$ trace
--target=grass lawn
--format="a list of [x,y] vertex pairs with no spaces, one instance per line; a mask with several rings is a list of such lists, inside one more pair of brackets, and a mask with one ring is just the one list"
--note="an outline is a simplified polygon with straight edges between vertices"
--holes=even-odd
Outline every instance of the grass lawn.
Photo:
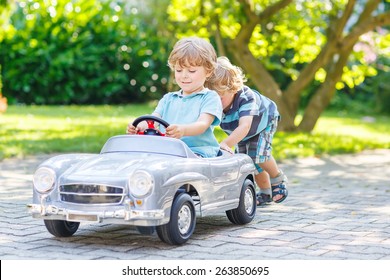
[[[143,104],[141,105],[113,106],[9,106],[7,111],[0,115],[0,159],[11,157],[22,157],[35,154],[82,152],[98,153],[106,140],[111,136],[125,133],[127,123],[142,115],[151,113],[156,104]],[[367,149],[390,148],[390,116],[376,116],[372,118],[339,112],[327,112],[320,119],[313,133],[291,133],[277,132],[274,138],[273,147],[273,154],[278,161],[287,158],[317,156],[327,154],[353,153]],[[224,134],[219,128],[214,132],[219,140],[223,139]]]

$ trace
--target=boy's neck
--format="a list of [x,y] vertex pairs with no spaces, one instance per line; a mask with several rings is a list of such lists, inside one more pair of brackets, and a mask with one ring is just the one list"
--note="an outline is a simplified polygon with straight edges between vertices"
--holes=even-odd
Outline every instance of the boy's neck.
[[183,92],[185,91],[181,90],[181,94],[184,96],[188,96],[192,94],[202,92],[205,88],[206,87],[202,87],[198,89],[189,93],[187,92]]
[[223,110],[224,113],[227,113],[232,107],[235,97],[237,93],[235,93],[235,95],[234,93],[230,103],[229,102],[228,106],[226,106]]

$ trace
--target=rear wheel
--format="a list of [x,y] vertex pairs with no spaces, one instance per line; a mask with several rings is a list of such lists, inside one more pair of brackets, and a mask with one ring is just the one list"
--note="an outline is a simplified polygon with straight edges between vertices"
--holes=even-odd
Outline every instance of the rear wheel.
[[156,227],[157,233],[159,237],[162,241],[172,245],[180,245],[186,242],[192,235],[195,229],[196,221],[196,217],[194,204],[191,196],[186,193],[179,193],[176,197],[172,205],[170,219],[169,223],[167,224]]
[[71,222],[60,220],[44,220],[44,223],[48,231],[53,235],[57,237],[70,237],[78,230],[80,222]]
[[241,225],[246,224],[252,221],[255,216],[256,212],[256,194],[254,185],[252,181],[248,179],[246,179],[243,184],[240,196],[239,206],[235,209],[229,210],[225,212],[228,218],[232,223]]

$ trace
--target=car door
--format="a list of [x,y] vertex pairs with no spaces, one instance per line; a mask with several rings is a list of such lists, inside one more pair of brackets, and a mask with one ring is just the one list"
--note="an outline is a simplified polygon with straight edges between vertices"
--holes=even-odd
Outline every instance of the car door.
[[234,200],[238,200],[240,191],[240,186],[238,186],[239,166],[238,160],[234,159],[234,155],[231,156],[223,156],[209,159],[211,179],[212,186],[213,192],[210,196],[211,198],[210,200],[218,204],[230,204]]

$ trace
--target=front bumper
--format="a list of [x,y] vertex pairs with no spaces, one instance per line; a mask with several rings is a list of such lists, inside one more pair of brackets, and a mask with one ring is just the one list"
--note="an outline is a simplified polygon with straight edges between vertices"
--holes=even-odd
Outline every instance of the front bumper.
[[131,209],[105,210],[94,211],[76,210],[63,208],[53,205],[31,204],[27,204],[28,211],[34,218],[38,218],[56,220],[63,220],[73,222],[96,222],[100,223],[105,222],[119,224],[123,224],[145,226],[161,225],[169,221],[164,221],[164,210],[160,209],[156,210],[141,210]]

